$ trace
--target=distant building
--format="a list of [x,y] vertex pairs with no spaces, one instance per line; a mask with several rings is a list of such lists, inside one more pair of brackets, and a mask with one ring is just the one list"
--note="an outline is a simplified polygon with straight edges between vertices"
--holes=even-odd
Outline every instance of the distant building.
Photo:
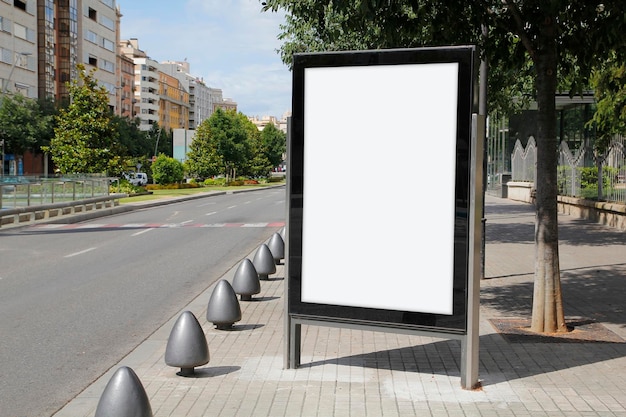
[[190,74],[190,64],[186,61],[165,61],[161,63],[162,71],[179,78],[189,93],[189,129],[194,129],[198,127],[203,120],[209,117],[211,113],[210,100],[210,92],[203,79]]
[[261,131],[270,123],[274,124],[278,129],[286,133],[287,131],[287,119],[291,116],[291,112],[286,112],[280,120],[274,116],[263,116],[260,118],[257,116],[248,117],[249,120]]
[[175,129],[189,129],[189,96],[188,87],[184,86],[184,81],[163,71],[159,71],[159,126],[168,131]]
[[133,96],[134,104],[133,109],[135,117],[140,117],[140,130],[147,131],[151,129],[152,125],[160,121],[159,113],[160,107],[160,83],[159,66],[158,62],[152,59],[143,51],[139,47],[137,39],[121,40],[119,46],[120,55],[124,56],[132,61],[134,65]]

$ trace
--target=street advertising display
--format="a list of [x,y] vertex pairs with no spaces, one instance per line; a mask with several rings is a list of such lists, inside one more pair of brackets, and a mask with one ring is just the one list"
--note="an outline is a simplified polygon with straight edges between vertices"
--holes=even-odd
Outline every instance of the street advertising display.
[[395,329],[421,330],[464,335],[467,329],[468,265],[470,193],[470,158],[472,115],[475,105],[475,48],[460,46],[456,47],[296,54],[293,61],[293,105],[289,144],[287,244],[288,315],[296,319],[308,319],[320,322],[365,325]]

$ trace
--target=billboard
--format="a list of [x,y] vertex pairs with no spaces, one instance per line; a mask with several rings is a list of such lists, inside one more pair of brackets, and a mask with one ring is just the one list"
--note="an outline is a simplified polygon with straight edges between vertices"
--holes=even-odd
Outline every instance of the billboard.
[[329,322],[465,334],[467,327],[467,309],[470,154],[475,71],[473,46],[372,51],[295,54],[293,64],[293,104],[289,148],[288,238],[287,262],[288,314],[294,317]]

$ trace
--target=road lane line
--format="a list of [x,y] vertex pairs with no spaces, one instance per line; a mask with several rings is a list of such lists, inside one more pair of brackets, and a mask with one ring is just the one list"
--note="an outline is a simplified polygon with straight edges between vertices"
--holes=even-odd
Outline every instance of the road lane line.
[[152,230],[156,230],[153,228],[149,228],[132,234],[131,237],[139,236],[139,235],[143,234]]
[[214,214],[217,214],[217,212],[211,212],[209,213],[204,214],[207,216],[210,216]]
[[237,207],[237,205],[234,205],[227,208],[228,209],[232,209]]
[[75,252],[64,256],[65,258],[69,258],[83,254],[92,251],[96,249],[96,247],[92,247],[81,251]]

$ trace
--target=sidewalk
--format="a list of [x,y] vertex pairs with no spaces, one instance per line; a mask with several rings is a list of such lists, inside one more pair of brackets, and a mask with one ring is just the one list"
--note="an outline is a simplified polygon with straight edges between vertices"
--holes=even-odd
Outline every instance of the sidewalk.
[[[55,417],[93,416],[102,392],[114,372],[121,366],[130,366],[142,382],[149,397],[154,416],[458,416],[626,416],[626,234],[591,223],[564,216],[560,218],[560,254],[565,311],[568,323],[577,327],[568,337],[537,337],[517,330],[530,316],[534,268],[533,209],[529,205],[487,196],[485,278],[481,283],[480,368],[481,391],[464,391],[460,386],[461,349],[458,341],[416,336],[311,326],[302,327],[302,366],[297,369],[283,369],[283,288],[284,270],[281,264],[269,281],[261,281],[262,291],[249,302],[240,302],[243,318],[231,331],[216,330],[205,318],[207,305],[213,286],[182,310],[193,311],[207,335],[211,361],[190,378],[177,376],[178,369],[165,365],[164,356],[169,334],[178,315],[158,330],[118,364],[58,412]],[[231,280],[236,266],[224,278]]]

